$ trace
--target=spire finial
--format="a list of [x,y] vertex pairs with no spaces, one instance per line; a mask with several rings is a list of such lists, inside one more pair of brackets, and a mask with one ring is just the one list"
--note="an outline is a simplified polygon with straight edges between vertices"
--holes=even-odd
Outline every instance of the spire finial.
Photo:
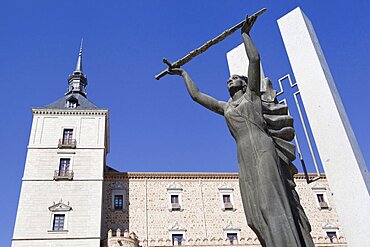
[[77,62],[75,71],[82,72],[82,59],[83,43],[83,38],[81,38],[80,48]]

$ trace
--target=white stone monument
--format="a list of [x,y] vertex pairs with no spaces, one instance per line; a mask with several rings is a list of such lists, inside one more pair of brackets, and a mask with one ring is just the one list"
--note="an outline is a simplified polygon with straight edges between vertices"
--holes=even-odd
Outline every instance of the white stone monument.
[[[367,246],[370,242],[370,199],[369,195],[370,177],[364,160],[345,111],[331,74],[310,21],[303,13],[299,7],[277,20],[288,55],[296,81],[298,85],[302,100],[323,167],[333,194],[339,217],[344,229],[349,246]],[[231,51],[227,55],[230,73],[242,73],[241,69],[246,65],[245,61],[247,58],[244,50],[240,46]]]
[[[234,74],[247,76],[248,74],[248,69],[249,61],[246,55],[246,51],[243,43],[238,46],[229,52],[227,53],[227,57],[229,68],[230,75],[234,75]],[[260,70],[261,74],[261,78],[264,78],[264,75],[262,65]],[[244,55],[239,55],[242,54]]]

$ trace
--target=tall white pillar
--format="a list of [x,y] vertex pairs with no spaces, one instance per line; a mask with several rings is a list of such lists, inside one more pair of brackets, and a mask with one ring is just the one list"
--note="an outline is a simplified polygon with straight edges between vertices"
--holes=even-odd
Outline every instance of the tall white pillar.
[[370,218],[369,175],[366,165],[352,129],[328,66],[311,23],[299,7],[292,11],[278,20],[280,30],[292,68],[293,72],[299,88],[302,100],[318,151],[331,189],[333,193],[337,211],[342,224],[349,246],[361,247],[370,245]]
[[[230,75],[235,75],[233,74],[248,76],[248,71],[249,61],[247,56],[246,55],[246,51],[243,43],[242,43],[227,53],[227,58]],[[261,74],[261,78],[264,78],[264,74],[263,69],[261,63],[261,68],[260,70]]]

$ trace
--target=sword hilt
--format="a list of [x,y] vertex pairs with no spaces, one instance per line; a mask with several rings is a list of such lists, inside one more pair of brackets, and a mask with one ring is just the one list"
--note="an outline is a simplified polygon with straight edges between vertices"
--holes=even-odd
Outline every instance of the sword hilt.
[[155,79],[159,80],[161,78],[167,74],[169,73],[169,69],[177,67],[175,66],[169,62],[166,58],[162,58],[164,59],[162,60],[164,64],[165,63],[168,67],[168,69],[164,70],[155,76]]
[[173,67],[171,63],[165,58],[162,60],[164,64],[165,62],[166,66],[167,64],[169,68],[172,68]]

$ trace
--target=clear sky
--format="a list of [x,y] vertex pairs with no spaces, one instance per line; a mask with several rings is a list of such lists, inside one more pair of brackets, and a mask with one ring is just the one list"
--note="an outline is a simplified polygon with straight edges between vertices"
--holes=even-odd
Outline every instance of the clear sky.
[[[369,91],[370,47],[370,4],[369,0],[345,1],[255,1],[247,0],[223,1],[207,0],[169,1],[165,0],[135,1],[0,1],[0,79],[2,87],[0,130],[2,176],[0,180],[1,203],[0,220],[0,246],[9,246],[12,235],[22,178],[32,117],[31,108],[44,106],[63,96],[67,85],[67,77],[74,69],[81,37],[85,38],[83,65],[89,80],[87,91],[89,99],[99,106],[110,109],[110,137],[111,151],[106,162],[111,166],[122,171],[237,171],[236,147],[223,118],[192,102],[186,91],[181,78],[167,76],[159,81],[154,80],[154,75],[163,69],[162,57],[174,61],[243,19],[245,15],[267,6],[268,11],[259,18],[251,34],[260,52],[265,74],[275,82],[291,70],[278,28],[276,20],[299,5],[312,22],[366,161],[370,164],[370,133],[369,129],[370,115]],[[222,100],[228,100],[226,84],[228,69],[225,54],[242,41],[238,32],[184,66],[202,91]]]

